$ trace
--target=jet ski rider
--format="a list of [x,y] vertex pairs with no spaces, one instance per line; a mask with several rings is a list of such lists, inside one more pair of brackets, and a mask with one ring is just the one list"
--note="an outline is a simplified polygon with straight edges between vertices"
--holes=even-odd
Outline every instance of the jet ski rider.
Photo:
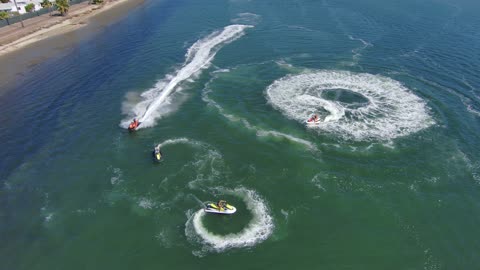
[[226,201],[224,200],[219,200],[217,204],[217,207],[218,205],[220,211],[221,211],[225,210],[226,206]]
[[138,121],[135,117],[133,121],[129,126],[131,129],[138,127]]

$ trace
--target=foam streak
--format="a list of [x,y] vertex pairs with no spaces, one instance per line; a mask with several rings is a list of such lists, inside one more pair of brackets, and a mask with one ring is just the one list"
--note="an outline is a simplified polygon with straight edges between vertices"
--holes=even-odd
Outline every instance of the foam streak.
[[154,88],[149,90],[142,94],[143,100],[134,106],[129,114],[128,118],[123,120],[121,126],[126,127],[133,117],[138,118],[142,124],[140,128],[152,126],[155,124],[155,120],[167,112],[159,112],[159,108],[170,103],[169,97],[178,89],[179,84],[189,79],[201,70],[208,67],[211,62],[218,51],[222,46],[235,40],[243,35],[245,29],[252,27],[248,25],[240,25],[230,25],[226,27],[221,31],[215,32],[207,37],[196,42],[190,47],[186,55],[186,60],[182,67],[173,75],[168,76],[163,80],[157,83]]
[[194,240],[195,236],[199,236],[201,242],[209,247],[213,249],[213,251],[220,252],[230,248],[236,248],[253,246],[267,239],[271,234],[273,232],[274,226],[273,220],[265,203],[261,197],[254,191],[243,188],[237,188],[237,189],[224,192],[243,197],[248,209],[252,213],[253,217],[249,224],[240,232],[238,233],[226,235],[218,235],[211,232],[203,226],[202,219],[205,214],[204,210],[202,209],[194,213],[192,217],[187,221],[186,228],[186,235],[190,240]]
[[[322,114],[325,121],[314,128],[322,132],[332,133],[347,139],[360,140],[388,140],[413,133],[430,126],[434,123],[423,100],[418,97],[400,83],[389,78],[378,75],[366,74],[358,74],[341,71],[320,71],[309,73],[281,78],[268,87],[266,91],[267,98],[271,104],[289,118],[296,120],[302,123],[313,113]],[[341,102],[327,99],[321,95],[326,90],[335,91],[341,89],[349,91],[362,96],[369,101],[365,106],[353,108]]]

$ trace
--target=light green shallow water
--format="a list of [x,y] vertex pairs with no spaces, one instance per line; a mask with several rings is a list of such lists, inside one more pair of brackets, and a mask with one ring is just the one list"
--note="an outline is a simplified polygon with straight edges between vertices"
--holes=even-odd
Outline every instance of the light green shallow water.
[[[55,57],[32,68],[0,97],[0,119],[8,126],[0,132],[1,153],[0,269],[404,269],[475,269],[479,266],[480,232],[479,79],[475,71],[479,70],[478,2],[451,3],[446,1],[364,1],[187,1],[150,1],[130,12],[129,16]],[[200,203],[225,198],[239,210],[232,216],[203,215]],[[305,127],[304,120],[313,112],[328,120],[317,127]],[[145,122],[140,130],[130,134],[123,128],[135,116]],[[159,164],[153,163],[151,150],[160,143],[165,159]]]

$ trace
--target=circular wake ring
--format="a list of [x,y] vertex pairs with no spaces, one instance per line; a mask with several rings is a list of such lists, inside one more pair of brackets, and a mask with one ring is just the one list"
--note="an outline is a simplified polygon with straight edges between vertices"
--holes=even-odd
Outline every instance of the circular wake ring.
[[[398,137],[405,136],[431,126],[434,122],[429,114],[428,109],[424,101],[413,93],[399,82],[389,78],[378,75],[353,73],[344,71],[319,71],[317,72],[288,76],[275,81],[267,88],[266,93],[267,98],[271,104],[289,118],[304,123],[313,113],[320,114],[323,121],[314,127],[320,131],[335,134],[346,139],[361,140],[388,140]],[[326,91],[341,91],[347,90],[359,95],[368,101],[360,106],[350,106],[344,102],[324,98],[322,93]]]
[[241,196],[245,202],[248,210],[252,213],[252,218],[243,230],[238,233],[234,233],[226,235],[218,235],[211,232],[203,225],[202,218],[206,214],[203,208],[194,213],[192,217],[187,221],[186,228],[186,235],[190,240],[199,239],[201,243],[217,252],[227,249],[253,246],[267,239],[271,234],[273,232],[274,226],[273,220],[266,204],[260,196],[254,191],[243,188],[238,188],[232,191],[226,191],[234,195]]

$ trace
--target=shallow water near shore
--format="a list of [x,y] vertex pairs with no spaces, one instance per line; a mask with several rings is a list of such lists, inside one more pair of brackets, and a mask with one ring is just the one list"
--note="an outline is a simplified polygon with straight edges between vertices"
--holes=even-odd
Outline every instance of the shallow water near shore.
[[[25,46],[21,44],[19,46],[15,45],[15,49],[5,48],[12,51],[4,54],[0,54],[0,60],[6,64],[0,67],[0,95],[4,94],[6,90],[11,90],[14,86],[16,82],[24,77],[39,64],[48,59],[59,58],[64,57],[72,47],[83,40],[92,38],[125,16],[129,11],[142,4],[144,0],[131,0],[123,2],[116,2],[110,3],[100,9],[93,12],[74,16],[68,20],[71,23],[66,23],[61,27],[46,32],[39,36],[30,38],[37,41]],[[30,22],[26,21],[27,29]],[[39,26],[32,25],[34,28]],[[53,16],[52,20],[56,20]]]
[[[0,241],[0,269],[221,269],[461,269],[475,269],[480,263],[477,252],[480,247],[480,80],[476,71],[480,70],[478,20],[479,3],[471,1],[385,2],[374,0],[362,3],[348,0],[278,2],[274,1],[146,1],[123,18],[92,34],[78,35],[78,42],[60,54],[15,72],[14,82],[4,86],[0,98],[0,120],[5,124],[0,133]],[[239,209],[233,216],[207,216],[201,209],[205,202],[224,198]],[[137,132],[130,133],[124,128],[134,116],[144,123]],[[153,162],[152,149],[160,144],[164,159],[159,163]],[[305,121],[313,113],[320,114],[321,124],[307,127]]]

